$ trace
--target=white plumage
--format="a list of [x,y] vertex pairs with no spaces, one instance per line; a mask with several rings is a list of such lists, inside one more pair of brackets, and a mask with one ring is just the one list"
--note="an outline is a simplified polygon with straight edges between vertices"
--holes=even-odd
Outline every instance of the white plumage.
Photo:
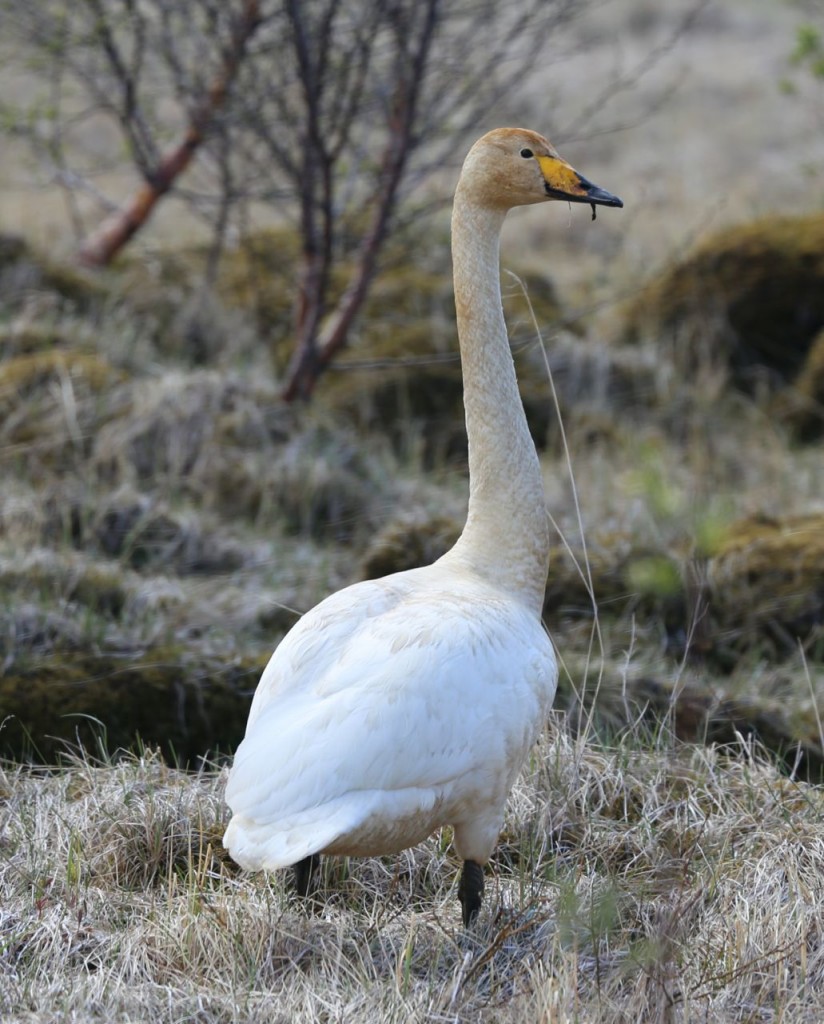
[[464,920],[468,924],[480,907],[483,879],[480,869],[493,852],[502,823],[507,796],[551,705],[558,676],[554,652],[540,619],[547,570],[548,534],[540,470],[522,409],[501,311],[498,259],[499,230],[508,207],[552,198],[620,205],[620,200],[580,178],[540,135],[516,129],[498,129],[475,144],[464,166],[453,211],[453,262],[469,444],[470,496],[467,526],[454,548],[433,565],[350,586],[324,600],[297,623],[274,652],[255,693],[246,733],[231,770],[226,797],[233,814],[223,841],[235,860],[247,869],[276,869],[303,862],[317,854],[372,855],[396,852],[420,842],[441,825],[453,826],[455,850],[466,863],[460,889]]
[[282,868],[317,851],[357,854],[395,852],[420,842],[445,821],[455,826],[458,851],[466,859],[481,859],[497,838],[505,799],[554,691],[554,660],[551,644],[535,617],[491,588],[455,579],[447,569],[433,567],[351,587],[332,596],[305,616],[283,641],[263,676],[252,707],[247,737],[238,752],[226,796],[235,814],[231,827],[231,854],[247,868]]

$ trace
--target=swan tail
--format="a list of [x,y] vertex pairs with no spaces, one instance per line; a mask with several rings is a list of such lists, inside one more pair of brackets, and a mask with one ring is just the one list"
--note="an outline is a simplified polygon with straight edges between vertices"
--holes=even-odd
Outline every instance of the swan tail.
[[230,821],[223,838],[223,843],[233,859],[245,870],[275,870],[291,866],[308,856],[321,852],[356,826],[357,820],[353,815],[352,808],[344,805],[336,808],[323,805],[292,815],[281,823],[265,819],[257,820],[243,813],[235,814]]

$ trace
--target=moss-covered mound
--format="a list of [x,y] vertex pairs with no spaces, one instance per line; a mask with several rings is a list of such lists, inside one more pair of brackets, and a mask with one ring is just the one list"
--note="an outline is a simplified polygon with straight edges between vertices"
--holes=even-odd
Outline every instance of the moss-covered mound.
[[251,695],[267,659],[227,663],[167,649],[152,649],[140,652],[97,654],[65,651],[31,665],[17,665],[0,675],[0,705],[4,718],[0,739],[0,756],[23,757],[54,763],[60,754],[81,745],[92,752],[134,748],[139,743],[158,746],[169,760],[192,764],[210,752],[233,750],[243,736]]
[[716,644],[721,651],[728,650],[734,655],[746,650],[771,654],[792,651],[801,640],[811,659],[824,660],[824,514],[772,518],[761,516],[741,520],[731,526],[725,540],[709,562],[707,568],[710,613],[717,633]]
[[792,382],[802,371],[814,337],[824,324],[824,213],[799,218],[772,217],[722,231],[698,247],[692,254],[651,281],[629,308],[624,333],[626,341],[645,336],[664,341],[671,339],[691,370],[705,362],[726,364],[734,384],[751,392],[764,382],[782,384]]
[[81,352],[54,350],[33,352],[0,361],[0,413],[5,413],[25,402],[30,402],[37,390],[55,383],[70,381],[73,386],[81,380],[94,392],[99,392],[114,381],[117,375],[111,366],[101,357]]
[[803,367],[793,383],[778,396],[773,406],[778,417],[790,427],[796,437],[802,441],[813,441],[824,435],[824,329],[815,336],[807,354]]
[[[223,254],[216,284],[221,299],[230,307],[242,309],[253,317],[258,328],[271,350],[276,369],[281,372],[289,362],[288,343],[291,332],[295,297],[295,277],[299,263],[299,239],[295,230],[290,228],[257,230],[244,238],[243,244]],[[205,265],[206,254],[202,248],[185,253],[187,261],[192,259]]]
[[672,652],[700,657],[721,670],[737,667],[742,657],[765,656],[771,663],[795,654],[801,642],[810,662],[824,662],[824,514],[777,518],[755,517],[733,523],[710,557],[691,551],[680,552],[639,544],[638,538],[608,533],[591,535],[588,544],[588,571],[583,552],[559,547],[553,551],[544,607],[545,620],[552,626],[567,616],[591,615],[592,604],[586,579],[590,577],[601,618],[633,615],[658,623]]
[[47,293],[85,310],[102,299],[107,293],[106,281],[99,275],[83,271],[71,265],[57,261],[33,250],[23,238],[14,235],[0,234],[0,293],[11,307],[23,305],[34,292]]
[[790,713],[779,700],[726,695],[716,689],[690,681],[684,683],[648,678],[632,680],[628,701],[643,714],[644,718],[654,727],[663,720],[670,722],[675,735],[686,742],[709,743],[739,747],[741,739],[756,742],[777,756],[787,769],[797,776],[819,783],[824,781],[824,750],[816,716],[813,710],[804,718]]
[[0,362],[0,445],[6,453],[25,459],[30,478],[42,474],[47,476],[74,470],[88,455],[104,392],[117,381],[120,375],[105,357],[94,353],[56,349],[17,355]]

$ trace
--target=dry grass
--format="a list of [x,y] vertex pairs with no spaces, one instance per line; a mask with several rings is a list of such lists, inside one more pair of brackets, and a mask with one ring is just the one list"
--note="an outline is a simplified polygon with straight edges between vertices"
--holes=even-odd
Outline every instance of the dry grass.
[[299,904],[283,876],[237,875],[218,843],[226,813],[222,800],[223,774],[211,769],[195,776],[172,770],[151,754],[109,765],[82,755],[57,775],[10,766],[0,775],[0,944],[0,1013],[6,1021],[377,1021],[771,1021],[813,1021],[824,998],[824,794],[783,777],[747,749],[732,757],[719,750],[672,747],[666,739],[627,734],[610,750],[573,741],[560,729],[541,742],[513,797],[497,858],[487,873],[488,901],[475,933],[462,932],[455,893],[456,869],[443,834],[396,858],[329,864],[325,891],[314,907]]
[[[533,426],[541,436],[548,505],[559,529],[546,612],[565,665],[558,714],[515,789],[476,932],[462,930],[448,832],[396,858],[328,863],[322,900],[301,906],[283,877],[236,873],[219,843],[226,817],[219,766],[191,774],[170,768],[152,751],[116,761],[80,753],[52,771],[8,762],[0,772],[0,1018],[13,1022],[489,1021],[801,1024],[818,1020],[824,1003],[824,792],[797,779],[824,761],[820,541],[824,494],[820,447],[794,445],[769,403],[732,392],[721,358],[651,336],[631,348],[603,340],[620,337],[622,304],[652,268],[718,226],[773,209],[804,212],[821,192],[821,135],[807,129],[813,107],[774,88],[792,42],[793,10],[765,2],[712,7],[672,57],[583,128],[596,135],[561,149],[586,173],[627,200],[626,210],[565,232],[559,211],[532,211],[511,217],[504,246],[557,286],[565,325],[547,346],[573,459],[565,456],[540,349],[521,305],[518,366]],[[311,410],[284,411],[259,332],[291,306],[287,293],[236,295],[240,310],[207,301],[162,257],[93,281],[40,259],[13,262],[0,274],[0,682],[69,695],[98,675],[117,701],[116,674],[100,667],[160,668],[162,693],[183,693],[177,665],[216,681],[265,657],[300,611],[388,559],[428,559],[465,513],[458,382],[437,363],[425,370],[445,391],[443,420],[413,415],[409,367],[382,394],[363,367],[330,374]],[[570,124],[598,82],[592,70],[639,59],[669,31],[676,6],[615,0],[578,25],[582,52],[551,71],[557,93],[549,121],[544,86],[511,116],[551,130]],[[455,348],[440,267],[418,251],[418,266],[398,269],[376,293],[374,318],[392,323],[391,345],[370,355],[389,361],[399,340]],[[23,165],[12,158],[0,201],[5,223],[25,223],[29,237],[54,235],[54,193],[32,199]],[[661,116],[642,121],[632,134],[597,134],[610,119],[630,121],[678,76],[684,80]],[[156,219],[149,238],[186,234],[188,221],[177,215]],[[531,296],[556,300],[545,278],[524,275]],[[817,402],[816,362],[801,397]],[[428,386],[414,397],[427,408],[439,396]],[[0,699],[0,746],[11,731]],[[549,306],[537,318],[548,340]]]

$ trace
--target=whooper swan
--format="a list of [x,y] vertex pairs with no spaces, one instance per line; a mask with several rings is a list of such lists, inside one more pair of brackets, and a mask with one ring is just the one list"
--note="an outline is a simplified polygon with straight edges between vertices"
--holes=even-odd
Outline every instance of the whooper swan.
[[464,924],[469,925],[482,906],[483,868],[496,846],[508,794],[552,704],[557,680],[556,659],[540,618],[548,568],[548,528],[540,467],[521,404],[502,311],[499,272],[499,233],[511,207],[557,200],[618,207],[623,201],[580,176],[542,136],[522,129],[497,129],[483,136],[468,153],[456,190],[452,219],[453,272],[469,451],[469,500],[466,526],[454,548],[431,565],[352,585],[322,601],[296,624],[275,651],[254,694],[245,737],[237,751],[225,795],[233,814],[223,840],[234,859],[246,869],[277,869],[296,864],[297,890],[307,894],[319,854],[387,855],[419,843],[442,825],[453,826],[455,850],[464,861],[458,890]]

